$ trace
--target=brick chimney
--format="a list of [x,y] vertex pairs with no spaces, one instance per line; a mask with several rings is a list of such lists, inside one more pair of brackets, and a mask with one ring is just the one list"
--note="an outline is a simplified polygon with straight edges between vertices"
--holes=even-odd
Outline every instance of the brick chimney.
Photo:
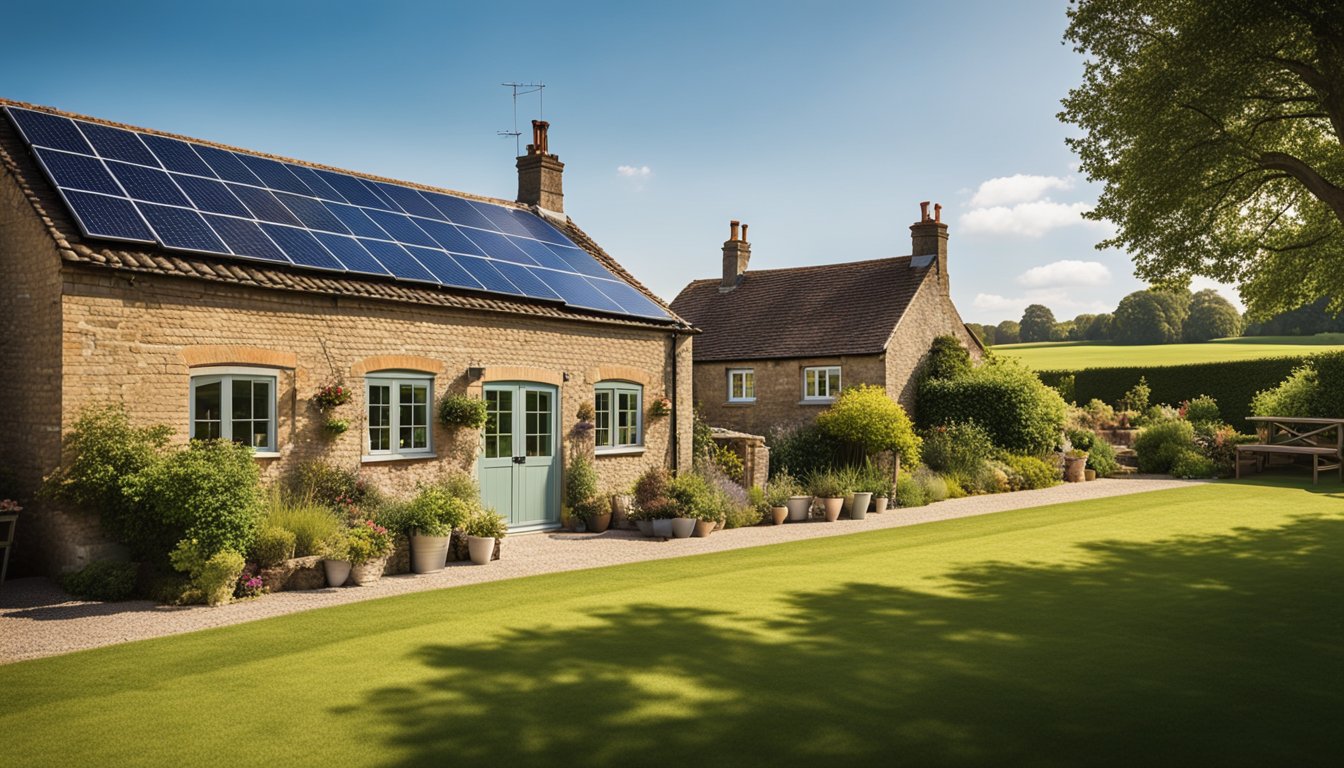
[[740,282],[748,266],[751,248],[746,239],[747,225],[741,225],[739,221],[734,220],[730,222],[730,237],[723,245],[723,274],[720,291],[725,292],[733,290]]
[[518,182],[517,202],[527,205],[535,205],[548,212],[563,215],[562,175],[564,166],[555,155],[549,153],[547,135],[549,123],[545,121],[533,120],[533,142],[527,146],[527,154],[517,158]]
[[946,290],[948,284],[947,271],[947,252],[948,226],[941,222],[941,204],[935,204],[933,216],[929,215],[929,201],[920,202],[921,220],[910,226],[912,239],[911,268],[923,268],[932,264]]

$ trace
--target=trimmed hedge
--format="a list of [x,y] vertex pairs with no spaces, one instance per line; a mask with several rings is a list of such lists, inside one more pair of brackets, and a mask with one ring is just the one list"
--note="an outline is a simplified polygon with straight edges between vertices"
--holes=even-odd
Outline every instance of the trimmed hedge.
[[1251,415],[1250,402],[1257,392],[1277,386],[1297,367],[1310,360],[1312,356],[1290,357],[1218,362],[1159,367],[1139,366],[1042,371],[1038,374],[1045,383],[1058,389],[1072,379],[1072,399],[1078,403],[1085,403],[1095,398],[1114,405],[1143,375],[1151,388],[1151,402],[1178,405],[1183,401],[1202,395],[1212,396],[1219,405],[1224,420],[1240,429],[1247,428],[1246,416]]

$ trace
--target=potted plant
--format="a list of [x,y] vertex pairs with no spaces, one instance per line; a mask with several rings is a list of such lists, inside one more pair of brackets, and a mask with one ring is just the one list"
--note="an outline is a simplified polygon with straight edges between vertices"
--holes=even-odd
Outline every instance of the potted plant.
[[652,535],[656,538],[673,538],[673,521],[679,514],[674,505],[670,502],[658,509],[652,519]]
[[351,390],[339,382],[321,386],[312,398],[313,404],[320,410],[325,412],[336,408],[349,402],[351,398]]
[[[637,481],[634,488],[634,505],[630,512],[630,516],[644,535],[649,536],[659,535],[654,531],[654,521],[668,517],[672,503],[670,496],[671,477],[668,471],[661,467],[652,467],[644,472]],[[670,536],[670,523],[668,529],[666,536]]]
[[329,417],[324,421],[324,428],[330,436],[335,437],[349,430],[350,423],[348,419]]
[[789,495],[785,502],[787,510],[787,518],[789,522],[805,522],[808,518],[813,500],[812,496],[806,493],[806,489],[786,469],[780,471],[771,483],[788,491]]
[[672,403],[670,399],[666,397],[660,397],[652,400],[649,406],[648,414],[651,419],[656,419],[668,416],[672,410]]
[[[711,533],[725,520],[725,516],[719,505],[712,503],[707,498],[706,503],[696,505],[686,511],[686,517],[692,521],[692,535],[696,537],[706,537]],[[674,537],[683,538],[683,536],[677,536],[676,523],[674,519]]]
[[698,518],[691,516],[696,514],[696,510],[692,509],[681,510],[675,517],[670,519],[671,527],[671,533],[673,538],[687,538],[691,536],[695,528],[696,522]]
[[452,495],[442,487],[428,486],[422,489],[409,504],[399,522],[410,543],[411,569],[416,575],[440,571],[445,567],[453,529],[462,525],[466,518],[469,507],[467,502]]
[[1085,469],[1088,456],[1087,452],[1075,449],[1064,453],[1064,480],[1067,482],[1082,482],[1085,478]]
[[894,491],[894,485],[890,477],[883,472],[879,471],[873,473],[869,479],[866,488],[872,495],[874,513],[884,513],[888,507],[889,501]]
[[352,565],[350,557],[348,536],[345,531],[341,530],[322,541],[318,549],[323,559],[322,561],[328,587],[339,587],[344,585],[350,576]]
[[873,495],[871,491],[861,490],[854,490],[850,508],[850,518],[856,520],[862,520],[866,518],[867,511],[872,502]]
[[833,472],[821,472],[813,475],[809,482],[809,489],[814,497],[821,501],[826,522],[835,522],[839,517],[843,507],[847,490],[837,475]]
[[[599,517],[602,511],[601,506],[597,501],[598,495],[598,481],[596,472],[592,462],[585,456],[580,454],[574,456],[570,463],[566,477],[565,500],[569,517],[575,530],[581,530],[580,525],[588,527],[589,519]],[[606,523],[610,521],[610,512],[606,511]]]
[[386,528],[370,520],[364,520],[353,523],[347,536],[349,556],[351,566],[350,579],[358,586],[372,584],[380,579],[393,545],[393,536]]
[[446,394],[440,399],[438,411],[439,420],[445,426],[451,428],[462,428],[477,429],[484,425],[488,416],[486,403],[481,398],[475,398],[462,394]]
[[[765,496],[764,507],[768,509],[773,525],[782,525],[789,516],[788,501],[797,491],[796,483],[785,473],[781,473],[781,476],[765,485]],[[788,478],[788,483],[781,482],[781,478]]]
[[462,526],[467,538],[470,559],[473,564],[482,565],[488,564],[494,555],[497,543],[505,537],[507,532],[507,525],[503,517],[492,509],[479,509],[468,516]]

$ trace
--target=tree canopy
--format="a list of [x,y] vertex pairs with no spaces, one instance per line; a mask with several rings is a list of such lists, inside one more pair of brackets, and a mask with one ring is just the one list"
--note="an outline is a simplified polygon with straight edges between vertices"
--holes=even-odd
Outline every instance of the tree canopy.
[[1020,327],[1017,322],[1009,320],[1005,320],[995,326],[995,344],[1014,344],[1020,342]]
[[1087,57],[1082,84],[1069,93],[1059,118],[1083,129],[1083,135],[1068,140],[1088,177],[1105,185],[1092,218],[1114,222],[1118,231],[1098,247],[1120,247],[1134,254],[1137,275],[1156,284],[1176,285],[1197,274],[1238,285],[1251,313],[1262,317],[1328,296],[1332,311],[1344,310],[1344,15],[1338,0],[1074,0],[1065,39]]
[[1056,320],[1051,310],[1043,305],[1037,304],[1031,304],[1025,310],[1020,325],[1019,337],[1021,342],[1047,342],[1052,340],[1052,334],[1055,328]]
[[1183,328],[1183,340],[1189,342],[1204,342],[1217,338],[1236,336],[1241,332],[1241,316],[1234,306],[1214,290],[1206,289],[1195,293],[1191,301],[1189,315],[1186,319]]
[[1121,300],[1113,316],[1112,325],[1112,338],[1119,344],[1159,344],[1179,342],[1182,338],[1183,326],[1189,311],[1189,294],[1154,290],[1145,290],[1132,293]]

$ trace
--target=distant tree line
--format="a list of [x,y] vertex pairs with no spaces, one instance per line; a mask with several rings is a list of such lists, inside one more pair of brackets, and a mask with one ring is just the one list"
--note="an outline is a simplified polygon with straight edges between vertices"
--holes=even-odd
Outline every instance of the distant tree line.
[[[1113,341],[1120,344],[1159,344],[1185,342],[1200,342],[1239,335],[1243,330],[1243,318],[1232,304],[1212,289],[1198,291],[1146,289],[1132,293],[1122,299],[1113,313],[1081,314],[1072,319],[1059,321],[1048,307],[1038,304],[1028,305],[1020,321],[1005,320],[996,325],[969,323],[968,327],[988,345],[1058,341]],[[1315,327],[1323,324],[1321,317],[1308,313],[1294,320],[1279,322],[1283,315],[1246,328],[1248,334],[1269,335],[1284,327]],[[1324,302],[1319,302],[1319,315],[1325,316]],[[1304,308],[1284,315],[1305,312]],[[1329,320],[1343,326],[1344,321]]]

